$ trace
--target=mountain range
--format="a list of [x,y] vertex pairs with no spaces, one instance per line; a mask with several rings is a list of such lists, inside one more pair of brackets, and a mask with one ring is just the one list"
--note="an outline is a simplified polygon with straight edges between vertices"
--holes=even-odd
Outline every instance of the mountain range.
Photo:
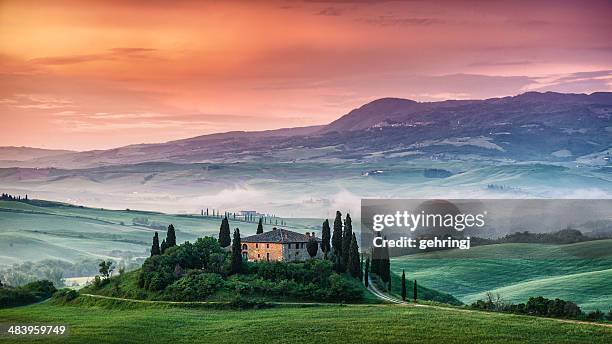
[[189,163],[242,162],[263,159],[276,162],[358,160],[371,158],[402,159],[430,157],[445,159],[489,159],[511,161],[574,161],[582,158],[582,163],[605,165],[612,143],[612,93],[572,94],[528,92],[517,96],[479,100],[453,100],[437,102],[423,102],[394,98],[382,98],[361,106],[327,125],[253,132],[235,131],[155,144],[137,144],[112,149],[78,152],[37,150],[26,148],[0,147],[0,167],[83,168],[153,162]]

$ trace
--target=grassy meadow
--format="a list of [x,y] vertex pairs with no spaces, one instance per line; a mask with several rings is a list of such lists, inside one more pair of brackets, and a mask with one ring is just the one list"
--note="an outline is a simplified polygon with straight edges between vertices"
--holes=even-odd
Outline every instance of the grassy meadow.
[[520,243],[491,245],[473,247],[469,250],[454,250],[433,252],[393,258],[391,264],[392,271],[398,275],[405,268],[407,279],[413,279],[439,291],[449,293],[466,303],[470,303],[478,299],[482,299],[487,291],[498,293],[507,301],[524,302],[531,296],[541,296],[574,301],[585,310],[600,309],[607,312],[612,306],[612,286],[609,282],[612,278],[612,240],[597,240],[565,245],[525,244]]
[[23,307],[0,310],[0,321],[5,324],[37,323],[42,324],[66,324],[69,328],[69,335],[61,337],[33,337],[11,338],[0,334],[0,343],[84,343],[139,343],[143,342],[202,343],[345,343],[349,340],[356,343],[441,343],[464,343],[468,342],[491,343],[519,343],[528,342],[551,343],[609,343],[612,338],[612,328],[583,324],[564,323],[553,320],[522,316],[448,309],[386,305],[364,305],[300,307],[282,307],[254,310],[228,310],[114,302],[98,300],[81,301],[73,305],[54,305],[49,302]]

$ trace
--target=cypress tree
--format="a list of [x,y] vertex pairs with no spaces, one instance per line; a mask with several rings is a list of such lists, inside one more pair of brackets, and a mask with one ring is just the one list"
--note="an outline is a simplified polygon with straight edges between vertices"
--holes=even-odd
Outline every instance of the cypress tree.
[[153,241],[151,251],[151,256],[158,255],[160,255],[160,250],[158,233],[156,231],[153,238]]
[[366,258],[364,274],[364,283],[366,288],[370,287],[369,286],[369,275],[370,263],[370,259],[368,258]]
[[319,245],[317,241],[314,237],[311,237],[307,243],[306,247],[307,249],[307,251],[310,257],[313,258],[316,256],[318,251]]
[[262,234],[264,231],[262,222],[262,218],[260,218],[259,221],[258,226],[256,232],[256,234]]
[[323,222],[322,229],[322,235],[321,250],[322,250],[324,254],[324,258],[326,259],[328,258],[328,254],[330,251],[330,238],[331,240],[330,228],[328,219],[327,219]]
[[360,265],[360,261],[359,250],[355,234],[352,232],[352,236],[349,252],[348,266],[351,276],[355,278],[359,278]]
[[342,257],[342,223],[341,212],[337,211],[333,226],[332,247],[334,256],[338,257]]
[[168,227],[166,239],[166,243],[167,247],[168,248],[176,246],[176,238],[175,229],[173,225],[171,223]]
[[402,270],[401,285],[401,290],[402,300],[405,301],[406,301],[406,287],[405,274],[404,270]]
[[230,272],[232,274],[236,274],[242,272],[242,266],[243,262],[242,261],[241,242],[240,233],[238,228],[235,228],[233,236],[232,249],[231,255]]
[[352,227],[352,221],[350,216],[347,212],[346,218],[344,222],[344,230],[342,236],[342,253],[343,263],[345,266],[349,265],[349,259],[353,234]]
[[225,218],[224,217],[221,223],[219,235],[219,239],[218,239],[220,246],[225,248],[226,247],[230,246],[231,242],[230,230],[229,225],[229,221]]
[[413,297],[415,304],[417,301],[417,282],[415,278],[413,288]]
[[360,261],[359,274],[359,278],[362,283],[363,281],[363,267],[364,269],[363,262],[364,264],[363,256],[361,256]]
[[167,244],[165,240],[162,240],[162,242],[160,246],[160,250],[161,254],[164,254],[167,248],[168,248]]

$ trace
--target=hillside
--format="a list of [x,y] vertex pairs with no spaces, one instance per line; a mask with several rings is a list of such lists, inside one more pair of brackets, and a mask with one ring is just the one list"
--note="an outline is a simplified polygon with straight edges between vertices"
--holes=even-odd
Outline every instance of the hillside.
[[612,240],[598,240],[565,245],[521,244],[505,244],[478,246],[466,251],[455,250],[443,251],[399,257],[392,260],[392,270],[396,273],[406,270],[407,278],[414,278],[437,290],[449,293],[466,303],[470,303],[478,299],[482,299],[487,291],[499,292],[505,300],[515,302],[523,302],[530,296],[542,296],[550,298],[559,298],[576,302],[585,310],[608,309],[612,304],[612,288],[608,282],[612,272]]
[[[10,309],[0,310],[0,318],[9,323],[41,323],[64,324],[68,326],[69,335],[57,340],[66,343],[98,342],[103,332],[105,343],[152,342],[193,343],[194,341],[212,343],[228,342],[237,343],[248,343],[259,342],[264,337],[268,343],[346,343],[349,337],[353,342],[372,343],[409,342],[430,343],[461,343],[470,342],[477,338],[480,342],[499,343],[538,342],[571,343],[608,343],[612,337],[612,329],[595,325],[564,323],[555,320],[513,315],[478,312],[468,312],[461,310],[385,305],[363,305],[278,308],[244,311],[134,304],[96,300],[81,300],[74,305],[52,305],[48,303]],[[0,343],[20,343],[39,342],[35,337],[23,337],[16,340],[2,336]]]
[[[33,200],[28,203],[9,201],[0,201],[0,266],[27,261],[39,261],[45,259],[58,259],[74,263],[84,259],[113,259],[118,260],[149,256],[151,239],[155,231],[161,230],[134,223],[134,219],[147,219],[151,223],[166,227],[170,224],[174,224],[180,241],[194,240],[199,237],[217,235],[221,219],[210,217],[178,215],[130,210],[113,210],[75,206],[59,203]],[[318,230],[322,221],[317,219],[285,219],[288,228],[299,231],[311,231]],[[244,234],[254,234],[257,227],[257,223],[248,223],[241,221],[234,221],[230,218],[232,228],[239,227]],[[266,224],[264,228],[269,229],[271,225]]]

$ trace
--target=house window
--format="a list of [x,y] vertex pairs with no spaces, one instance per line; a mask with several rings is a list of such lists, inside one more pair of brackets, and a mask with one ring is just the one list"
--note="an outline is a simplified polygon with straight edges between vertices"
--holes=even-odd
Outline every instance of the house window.
[[299,256],[299,251],[296,251],[295,254],[296,257]]
[[266,257],[267,261],[270,261],[270,253],[266,253]]
[[291,248],[291,244],[289,242],[288,247],[290,250]]
[[266,248],[269,248],[269,244],[266,244]]
[[257,254],[258,260],[260,258],[260,254]]
[[243,244],[242,247],[243,250],[247,250],[248,248],[247,244]]
[[258,248],[258,244],[256,243],[255,247]]

